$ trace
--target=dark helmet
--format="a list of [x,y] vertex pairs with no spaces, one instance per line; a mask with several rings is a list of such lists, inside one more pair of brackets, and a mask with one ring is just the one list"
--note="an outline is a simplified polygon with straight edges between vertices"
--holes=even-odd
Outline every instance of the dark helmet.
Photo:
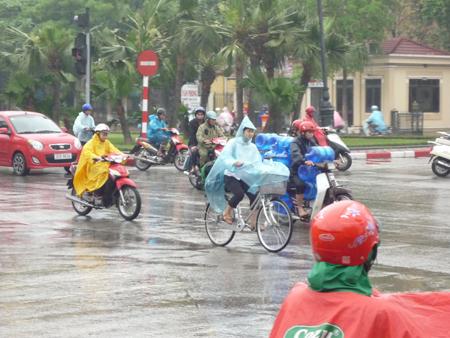
[[82,110],[83,112],[88,110],[92,111],[93,109],[93,108],[89,103],[85,103],[84,105],[83,103]]
[[206,110],[202,107],[201,106],[197,107],[194,111],[195,115],[196,114],[199,112],[203,112],[201,113],[206,114]]
[[158,108],[156,112],[156,113],[158,116],[162,115],[166,115],[166,110],[163,108]]

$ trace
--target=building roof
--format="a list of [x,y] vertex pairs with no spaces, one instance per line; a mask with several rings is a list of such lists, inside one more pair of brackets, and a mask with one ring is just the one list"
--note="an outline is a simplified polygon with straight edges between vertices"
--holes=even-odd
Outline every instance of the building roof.
[[404,38],[394,38],[383,42],[382,47],[383,53],[388,55],[391,54],[420,55],[450,55],[450,52],[445,51],[436,49],[414,41]]

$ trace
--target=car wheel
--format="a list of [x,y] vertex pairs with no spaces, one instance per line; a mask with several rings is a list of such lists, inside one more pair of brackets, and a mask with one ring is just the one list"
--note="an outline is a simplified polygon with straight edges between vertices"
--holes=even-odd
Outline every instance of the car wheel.
[[26,160],[24,155],[20,152],[18,152],[14,154],[12,163],[13,167],[13,171],[15,175],[23,176],[27,175],[30,171],[27,166]]

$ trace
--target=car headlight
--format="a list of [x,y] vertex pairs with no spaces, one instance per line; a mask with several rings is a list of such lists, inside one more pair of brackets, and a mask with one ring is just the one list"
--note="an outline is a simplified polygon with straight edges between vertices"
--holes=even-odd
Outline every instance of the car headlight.
[[81,149],[82,148],[81,141],[80,143],[79,139],[75,138],[74,143],[75,148],[77,149]]
[[43,150],[44,147],[42,143],[38,141],[34,140],[28,140],[28,142],[34,149],[39,151]]

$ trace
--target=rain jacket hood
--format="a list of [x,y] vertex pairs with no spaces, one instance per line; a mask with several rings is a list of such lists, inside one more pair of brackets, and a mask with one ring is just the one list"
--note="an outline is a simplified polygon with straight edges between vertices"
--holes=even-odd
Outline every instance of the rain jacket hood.
[[103,186],[107,180],[109,175],[109,168],[110,164],[106,162],[100,162],[94,163],[93,158],[111,154],[119,154],[121,153],[109,140],[101,141],[98,134],[95,134],[90,141],[85,144],[82,150],[73,181],[74,187],[77,194],[79,196],[86,191],[91,192],[96,190]]
[[[282,163],[263,160],[255,144],[243,136],[244,128],[256,129],[254,125],[247,116],[242,122],[236,134],[236,137],[229,141],[216,161],[206,179],[205,186],[206,195],[211,206],[216,212],[223,212],[226,206],[224,182],[224,174],[227,170],[240,179],[248,185],[250,193],[256,193],[261,185],[281,183],[287,181],[289,177],[289,169]],[[236,161],[244,162],[240,168],[233,165]]]

